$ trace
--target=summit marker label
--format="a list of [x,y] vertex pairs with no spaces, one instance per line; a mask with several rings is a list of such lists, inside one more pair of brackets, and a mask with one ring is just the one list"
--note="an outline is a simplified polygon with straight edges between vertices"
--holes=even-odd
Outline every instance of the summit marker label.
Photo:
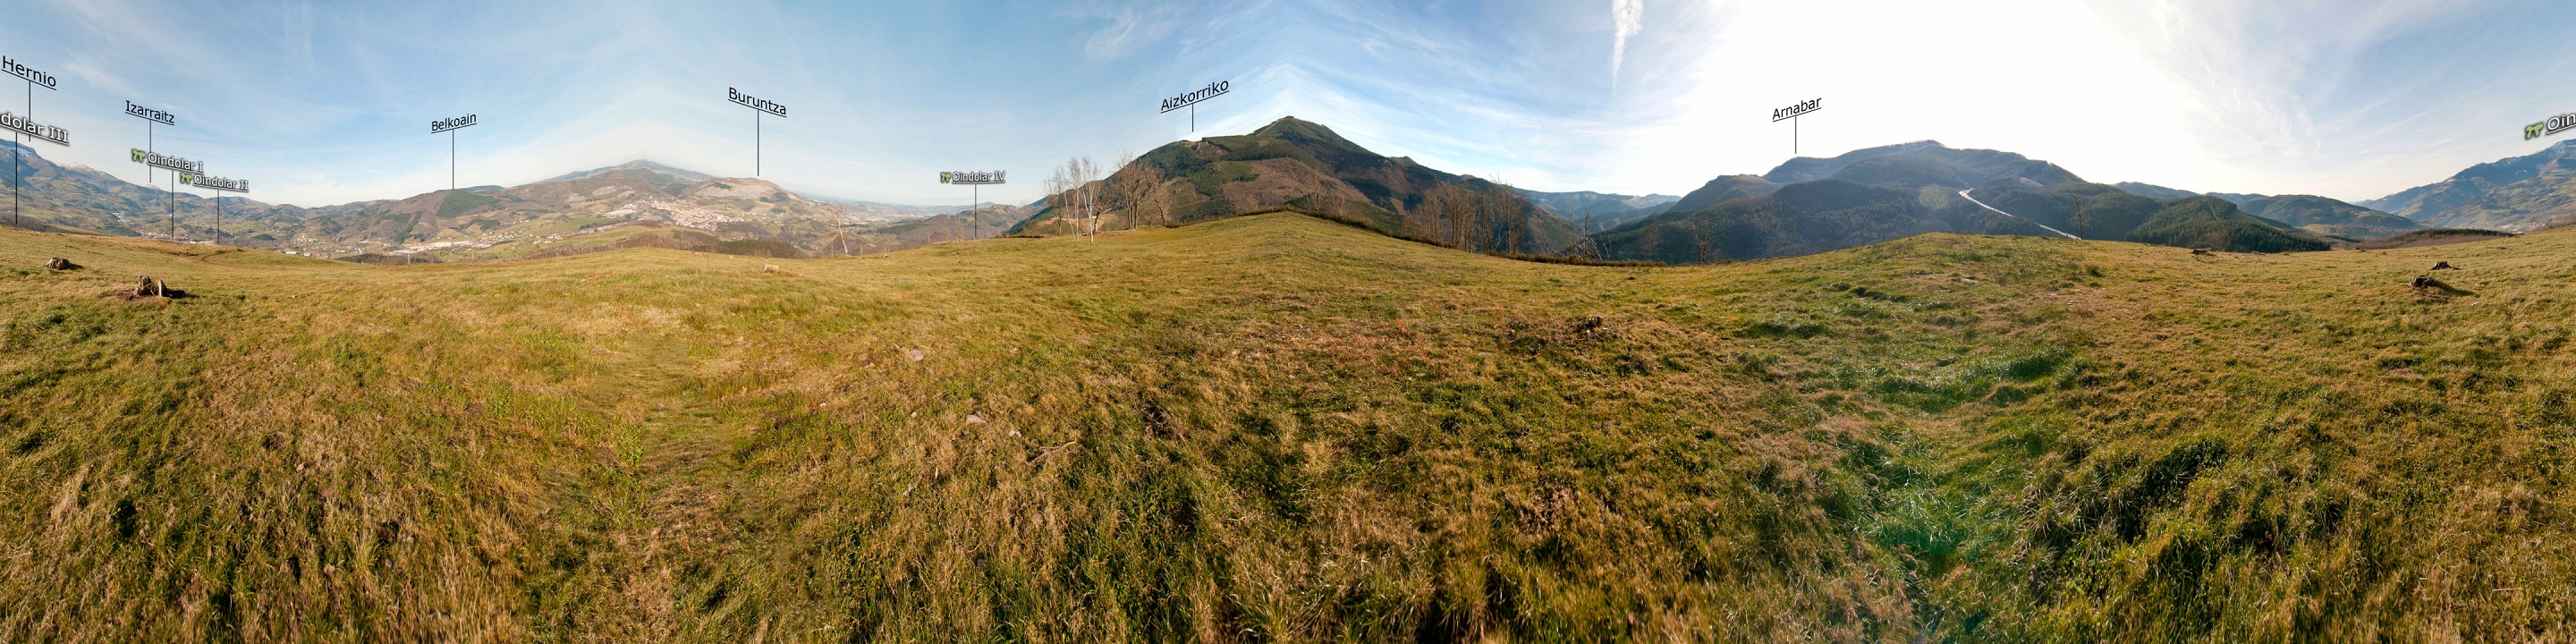
[[232,179],[199,174],[181,173],[181,182],[194,187],[219,191],[234,192],[248,192],[250,188],[250,181],[243,179]]
[[762,151],[760,118],[763,113],[781,118],[788,117],[786,106],[767,99],[760,99],[744,93],[733,87],[728,87],[728,100],[735,103],[755,110],[755,177],[761,176],[761,159]]
[[738,104],[775,115],[781,117],[787,117],[787,107],[766,99],[761,99],[745,94],[734,88],[728,87],[729,100]]
[[2524,128],[2524,140],[2529,140],[2557,134],[2576,128],[2576,113],[2569,113],[2550,117],[2541,122],[2529,125]]
[[0,56],[0,70],[21,78],[35,85],[45,87],[51,90],[58,90],[58,80],[55,76],[21,64],[6,56]]
[[38,139],[64,146],[70,146],[70,136],[66,129],[56,126],[40,124],[27,117],[0,110],[0,126]]
[[203,173],[205,164],[203,162],[136,149],[130,149],[130,157],[132,161],[152,167],[187,173]]
[[946,183],[954,185],[994,185],[1006,183],[1006,171],[955,171],[940,173],[942,183]]
[[1771,120],[1775,122],[1789,119],[1820,110],[1821,98],[1801,102],[1785,108],[1775,109]]
[[479,123],[479,115],[470,114],[462,117],[434,120],[431,124],[430,133],[435,134],[471,126]]
[[1161,113],[1166,113],[1189,107],[1197,103],[1224,95],[1230,91],[1230,82],[1224,81],[1210,83],[1204,88],[1165,99],[1162,103]]
[[1793,155],[1798,152],[1800,139],[1799,124],[1799,117],[1821,110],[1821,98],[1817,98],[1799,102],[1788,107],[1776,109],[1772,116],[1771,122],[1775,123],[1784,120],[1790,120],[1793,125]]
[[175,116],[168,112],[137,105],[127,100],[125,104],[125,113],[136,117],[166,125],[175,125]]
[[1191,131],[1195,132],[1195,106],[1199,103],[1230,93],[1230,81],[1216,81],[1203,88],[1162,100],[1161,113],[1167,113],[1184,109],[1189,110]]

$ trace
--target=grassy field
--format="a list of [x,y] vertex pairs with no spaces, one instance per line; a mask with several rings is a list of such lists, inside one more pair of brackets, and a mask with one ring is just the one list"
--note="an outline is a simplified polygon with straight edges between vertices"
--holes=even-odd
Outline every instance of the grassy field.
[[[791,261],[634,249],[538,261],[377,267],[199,246],[0,230],[0,641],[1621,641],[2563,641],[2576,636],[2576,537],[2569,521],[2576,446],[2576,233],[2404,250],[2210,256],[2138,244],[1934,235],[1802,258],[1695,267],[1588,267],[1516,262],[1403,242],[1290,213],[1078,238],[998,239],[859,258]],[[143,273],[195,296],[130,302],[107,296]],[[2405,286],[2439,259],[2447,290]],[[54,255],[86,266],[65,274],[35,268]]]

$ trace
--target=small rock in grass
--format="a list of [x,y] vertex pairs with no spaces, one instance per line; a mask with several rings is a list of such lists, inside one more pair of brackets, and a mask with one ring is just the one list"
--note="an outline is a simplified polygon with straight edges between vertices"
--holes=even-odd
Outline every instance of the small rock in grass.
[[147,276],[138,276],[138,282],[136,286],[126,289],[120,290],[117,294],[124,299],[131,300],[150,298],[161,298],[176,299],[186,297],[186,293],[178,289],[168,287],[160,281]]
[[907,349],[906,354],[907,360],[918,362],[925,359],[926,353],[920,349]]
[[2459,270],[2446,261],[2439,261],[2431,270]]
[[972,425],[978,425],[983,424],[986,422],[984,418],[977,414],[971,414],[965,418],[965,423]]
[[59,271],[75,270],[82,267],[64,258],[56,257],[51,259],[44,264],[47,269]]

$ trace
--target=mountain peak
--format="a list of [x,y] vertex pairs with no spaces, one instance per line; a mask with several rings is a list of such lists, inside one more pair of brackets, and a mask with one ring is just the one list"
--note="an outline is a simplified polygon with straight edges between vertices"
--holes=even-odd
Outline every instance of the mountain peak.
[[1342,139],[1342,135],[1315,121],[1305,121],[1295,116],[1281,116],[1277,120],[1252,132],[1252,137],[1259,139],[1285,139],[1285,142],[1298,142],[1298,139],[1309,139],[1309,142],[1329,142],[1329,144],[1350,144],[1350,139]]
[[539,183],[573,181],[591,178],[619,171],[640,171],[668,176],[690,183],[702,182],[714,178],[712,175],[679,168],[649,160],[638,159],[618,165],[571,173],[543,180]]

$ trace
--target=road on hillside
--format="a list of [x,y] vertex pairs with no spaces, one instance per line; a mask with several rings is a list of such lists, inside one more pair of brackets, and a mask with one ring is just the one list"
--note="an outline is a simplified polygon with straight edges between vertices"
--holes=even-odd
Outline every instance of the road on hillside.
[[2031,223],[2048,231],[2070,239],[2082,239],[2075,236],[2037,222],[1993,207],[1973,198],[1968,190],[1958,191],[1959,196],[1972,202],[1979,206],[1991,211]]

